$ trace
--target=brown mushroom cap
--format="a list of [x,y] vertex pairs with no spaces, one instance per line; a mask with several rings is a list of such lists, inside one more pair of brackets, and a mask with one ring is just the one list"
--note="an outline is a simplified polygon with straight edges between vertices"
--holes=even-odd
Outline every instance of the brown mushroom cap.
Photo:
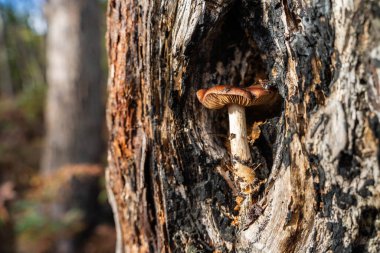
[[249,87],[245,88],[237,87],[226,85],[218,85],[207,89],[202,89],[197,91],[197,95],[198,99],[206,108],[211,109],[219,109],[224,107],[225,105],[234,104],[240,105],[245,107],[257,105],[262,105],[268,102],[273,99],[275,95],[273,91],[268,90],[264,89],[261,85],[253,85]]

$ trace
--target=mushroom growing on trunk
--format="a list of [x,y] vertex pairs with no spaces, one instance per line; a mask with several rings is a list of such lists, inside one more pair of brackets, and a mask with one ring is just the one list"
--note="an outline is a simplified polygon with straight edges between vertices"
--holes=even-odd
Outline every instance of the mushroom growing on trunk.
[[247,138],[247,132],[245,111],[245,107],[261,106],[267,104],[271,104],[272,101],[276,99],[277,94],[273,91],[264,88],[260,85],[255,85],[245,88],[237,87],[226,85],[218,85],[211,88],[198,90],[197,93],[198,100],[208,109],[220,109],[227,105],[228,107],[231,154],[233,167],[234,180],[240,183],[240,192],[244,194],[250,194],[253,188],[252,188],[255,178],[255,173],[252,167],[252,161]]

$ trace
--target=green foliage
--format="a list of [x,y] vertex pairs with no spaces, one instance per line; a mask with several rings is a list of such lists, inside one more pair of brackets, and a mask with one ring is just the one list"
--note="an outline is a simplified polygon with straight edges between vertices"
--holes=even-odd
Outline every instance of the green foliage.
[[21,93],[19,95],[17,100],[17,104],[20,109],[28,120],[34,122],[42,119],[43,115],[45,98],[46,94],[46,89],[47,87],[43,85],[30,85],[26,87],[25,87]]
[[38,169],[40,152],[41,148],[43,123],[42,122],[46,87],[46,83],[44,74],[45,70],[45,37],[37,34],[29,27],[27,20],[27,15],[16,14],[13,10],[0,5],[0,11],[1,19],[4,24],[4,29],[0,35],[4,37],[4,43],[0,50],[5,49],[7,58],[5,60],[9,68],[11,82],[13,93],[13,97],[5,97],[0,95],[0,175],[4,178],[12,179],[20,189],[27,187],[30,176]]
[[16,218],[15,221],[15,230],[19,237],[22,237],[22,240],[30,241],[50,239],[64,235],[68,235],[81,230],[83,226],[82,222],[83,216],[79,209],[72,209],[53,217],[49,211],[55,204],[52,202],[41,202],[42,199],[36,198],[29,200],[18,200],[13,206],[13,212]]
[[47,210],[52,207],[53,203],[50,203],[50,206],[45,203],[46,207],[41,204],[39,198],[34,200],[20,200],[14,204],[14,210],[13,210],[17,217],[15,227],[16,233],[21,234],[27,234],[28,237],[36,239],[35,236],[41,237],[49,235],[49,237],[53,233],[57,233],[61,234],[67,231],[72,232],[78,230],[81,226],[81,221],[83,216],[80,210],[74,209],[67,211],[57,218],[47,215]]
[[106,186],[105,178],[103,177],[101,177],[99,181],[101,191],[100,192],[98,198],[99,204],[100,202],[103,206],[104,205],[108,203],[108,197],[107,193]]
[[[46,86],[42,85],[32,85],[26,87],[17,95],[12,100],[11,98],[5,99],[0,99],[0,170],[1,168],[1,150],[7,150],[11,153],[16,152],[17,154],[17,150],[11,150],[14,148],[20,149],[28,147],[27,142],[30,146],[32,140],[41,138],[42,132],[42,123],[46,90]],[[34,151],[30,153],[34,155]],[[17,138],[10,138],[13,136]]]
[[[15,228],[17,233],[24,233],[24,231],[32,230],[37,231],[38,231],[44,228],[47,223],[47,221],[46,217],[38,213],[34,203],[32,203],[29,201],[20,201],[13,206],[15,206],[17,211],[22,213],[23,214],[18,217]],[[33,207],[35,208],[30,208]]]
[[0,14],[4,22],[4,29],[3,33],[5,46],[7,53],[7,60],[10,72],[12,87],[16,94],[27,88],[31,85],[39,85],[46,86],[45,74],[45,37],[34,32],[28,24],[27,20],[28,16],[16,15],[12,9],[9,9],[3,6],[0,6]]
[[43,126],[42,118],[43,114],[45,86],[30,86],[13,99],[0,99],[0,175],[5,178],[14,182],[17,187],[18,191],[24,191],[30,184],[30,179],[34,173],[38,173],[42,144]]

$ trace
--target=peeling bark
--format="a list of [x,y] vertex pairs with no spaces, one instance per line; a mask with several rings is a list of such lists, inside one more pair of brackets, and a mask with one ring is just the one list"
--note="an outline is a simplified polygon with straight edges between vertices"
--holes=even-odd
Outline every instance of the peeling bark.
[[[109,92],[107,120],[110,133],[107,176],[108,188],[118,227],[119,243],[118,252],[379,252],[380,194],[379,152],[380,125],[379,42],[380,5],[375,1],[300,1],[294,0],[272,1],[222,1],[130,1],[110,0],[108,11]],[[265,78],[281,94],[282,100],[259,109],[246,111],[250,140],[250,149],[260,181],[260,187],[252,194],[253,204],[239,207],[239,191],[230,173],[231,163],[228,136],[228,119],[226,109],[214,111],[202,108],[196,98],[196,90],[218,84],[246,86]]]

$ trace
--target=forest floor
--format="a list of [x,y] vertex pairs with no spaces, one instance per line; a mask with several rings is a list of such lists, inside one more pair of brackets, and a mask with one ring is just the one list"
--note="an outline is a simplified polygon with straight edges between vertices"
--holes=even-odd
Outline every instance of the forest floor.
[[[67,179],[73,168],[65,168],[59,171],[48,180],[40,176],[39,167],[43,144],[44,130],[43,118],[44,106],[44,97],[45,91],[43,87],[34,87],[11,98],[0,98],[0,242],[1,240],[0,252],[47,252],[55,240],[63,236],[69,237],[86,229],[81,220],[85,218],[76,210],[70,210],[65,213],[64,217],[57,220],[48,215],[48,210],[61,193],[59,189],[69,181]],[[104,216],[101,222],[94,227],[82,248],[84,252],[114,252],[115,242],[115,233],[112,221],[112,215],[108,205],[104,182],[103,169],[99,166],[82,166],[79,173],[92,173],[96,171],[101,190],[98,197]]]

